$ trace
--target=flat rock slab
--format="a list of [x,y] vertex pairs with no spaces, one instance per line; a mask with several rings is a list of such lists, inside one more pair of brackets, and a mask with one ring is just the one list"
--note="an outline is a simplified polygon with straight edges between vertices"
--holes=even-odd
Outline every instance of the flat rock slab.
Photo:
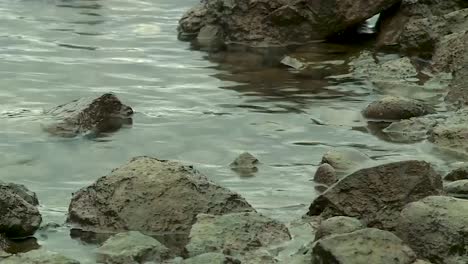
[[129,230],[135,230],[150,234],[163,232],[188,234],[198,214],[205,213],[218,215],[235,212],[255,211],[241,196],[211,182],[206,177],[191,166],[186,166],[178,162],[161,160],[149,157],[136,157],[127,164],[114,170],[107,176],[101,177],[93,184],[80,190],[74,194],[69,207],[69,212],[67,221],[79,229],[97,232],[121,232]]
[[443,188],[441,176],[435,172],[431,165],[423,161],[416,161],[405,161],[386,164],[360,170],[345,177],[335,184],[322,194],[315,199],[309,208],[308,216],[319,215],[325,218],[329,218],[335,216],[346,216],[355,217],[359,219],[367,226],[390,230],[395,228],[400,212],[407,203],[418,200],[431,195],[437,195],[441,193]]

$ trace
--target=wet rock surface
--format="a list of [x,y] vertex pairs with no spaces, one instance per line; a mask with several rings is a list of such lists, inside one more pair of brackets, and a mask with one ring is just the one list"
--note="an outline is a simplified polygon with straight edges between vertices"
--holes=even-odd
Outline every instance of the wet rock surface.
[[190,166],[185,166],[178,162],[161,160],[149,157],[136,157],[125,165],[112,171],[108,176],[101,177],[93,184],[80,190],[74,194],[69,207],[69,213],[67,221],[82,230],[100,232],[133,230],[151,233],[165,232],[178,233],[188,233],[196,219],[196,215],[200,213],[219,214],[254,210],[242,197],[209,181],[206,177]]
[[26,188],[26,186],[20,184],[10,183],[4,183],[0,181],[0,188],[5,188],[9,190],[11,192],[19,196],[25,200],[25,201],[34,206],[40,205],[39,204],[39,203],[36,193],[33,192]]
[[372,162],[369,156],[357,150],[350,148],[334,148],[329,150],[323,155],[321,163],[324,164],[328,164],[332,167],[339,173],[344,173],[353,171],[371,164]]
[[323,184],[329,186],[333,184],[338,181],[335,170],[330,164],[326,163],[319,165],[314,175],[314,181],[317,183]]
[[377,264],[398,263],[410,264],[416,261],[416,255],[411,248],[404,244],[403,241],[392,233],[374,228],[367,228],[350,233],[328,236],[316,242],[313,247],[313,263],[342,263],[350,264],[373,263]]
[[159,263],[166,259],[170,259],[171,255],[168,248],[167,248],[154,238],[144,235],[137,231],[129,231],[131,232],[120,233],[113,236],[106,241],[102,246],[97,249],[97,262],[100,263],[128,264],[133,263],[143,263],[151,261]]
[[468,180],[457,180],[459,181],[454,181],[449,183],[445,185],[444,189],[448,196],[450,196],[458,198],[467,199],[468,197]]
[[39,249],[40,250],[35,250],[25,253],[18,254],[13,256],[9,257],[2,261],[2,264],[24,264],[28,263],[33,264],[80,264],[80,262],[69,258],[64,256],[57,253]]
[[394,0],[364,1],[299,1],[277,0],[271,1],[257,0],[253,1],[241,0],[208,0],[200,3],[185,13],[179,22],[179,39],[185,40],[197,38],[200,34],[204,32],[206,27],[217,27],[222,31],[218,34],[223,37],[223,43],[242,43],[255,46],[276,45],[286,45],[294,43],[305,43],[312,40],[323,39],[343,31],[348,28],[353,27],[398,2]]
[[445,181],[453,181],[464,180],[468,180],[468,167],[464,166],[456,169],[448,173],[444,178]]
[[359,218],[366,226],[390,230],[394,229],[400,212],[407,203],[421,199],[427,196],[440,194],[443,190],[441,176],[436,173],[430,164],[422,161],[404,161],[386,164],[360,170],[345,177],[322,194],[313,201],[309,208],[308,215],[320,215],[326,219],[335,216],[347,216]]
[[205,253],[212,252],[223,253],[235,256],[245,255],[262,247],[266,247],[290,240],[290,233],[285,225],[277,221],[254,212],[248,212],[246,213],[240,213],[228,214],[219,216],[200,214],[190,233],[190,241],[186,248],[188,252],[189,256],[196,256]]
[[114,132],[126,125],[132,124],[132,120],[133,112],[132,108],[122,103],[114,94],[107,93],[97,98],[89,97],[77,99],[73,101],[56,107],[46,111],[45,114],[50,117],[51,121],[44,125],[44,129],[48,132],[53,135],[64,137],[74,137],[78,135],[87,135],[98,136],[105,133]]
[[324,237],[337,234],[342,234],[349,233],[366,228],[359,219],[350,217],[342,216],[336,216],[338,217],[333,217],[326,219],[320,223],[315,235],[315,240],[318,240]]
[[450,263],[465,263],[468,258],[468,255],[464,249],[468,246],[466,240],[466,226],[468,226],[468,201],[444,196],[432,196],[407,205],[401,213],[396,230],[397,235],[405,241],[420,257],[428,260],[435,264]]
[[[38,209],[32,204],[25,200],[22,196],[25,196],[28,200],[34,196],[29,196],[29,192],[23,185],[19,190],[17,185],[8,185],[0,184],[0,215],[2,216],[0,219],[0,232],[11,238],[19,238],[33,235],[40,226],[42,219]],[[18,192],[21,196],[17,194]]]
[[422,102],[415,100],[408,99],[399,97],[385,97],[372,103],[366,107],[363,111],[364,117],[372,119],[383,120],[395,120],[408,119],[414,117],[425,116],[423,115],[431,114],[435,112],[433,108],[426,104]]
[[413,118],[403,120],[392,123],[382,131],[387,135],[391,141],[395,142],[406,143],[410,143],[425,140],[428,136],[428,132],[439,122],[446,117],[436,116],[429,116]]
[[240,174],[238,175],[245,176],[251,176],[256,172],[258,171],[258,167],[257,167],[260,163],[258,159],[254,156],[248,152],[245,152],[241,154],[230,164],[231,169],[236,172]]

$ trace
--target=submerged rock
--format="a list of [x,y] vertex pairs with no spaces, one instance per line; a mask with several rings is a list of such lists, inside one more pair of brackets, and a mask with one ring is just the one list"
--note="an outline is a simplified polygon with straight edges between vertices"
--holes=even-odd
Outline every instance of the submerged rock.
[[110,175],[99,178],[95,183],[78,191],[74,194],[69,207],[68,222],[85,231],[103,232],[108,231],[116,232],[129,230],[133,230],[148,233],[164,232],[179,233],[188,233],[196,219],[196,215],[200,213],[219,214],[254,210],[241,196],[211,182],[191,166],[185,166],[178,162],[161,160],[149,157],[135,157],[127,164],[112,171]]
[[54,135],[65,137],[73,137],[81,134],[98,136],[104,133],[114,132],[126,125],[130,125],[132,122],[133,110],[129,106],[125,105],[113,94],[107,93],[97,98],[88,97],[75,100],[66,104],[61,105],[44,112],[53,119],[52,124],[48,124],[44,126],[45,130]]
[[454,170],[447,174],[444,178],[444,180],[449,181],[455,181],[464,180],[468,180],[468,167],[466,166],[464,167],[458,168]]
[[5,264],[27,264],[25,263],[32,264],[80,264],[80,262],[69,258],[64,256],[57,253],[39,249],[40,250],[35,250],[25,253],[18,254],[7,258],[0,263]]
[[466,239],[468,222],[468,201],[444,196],[432,196],[413,203],[408,204],[401,213],[396,230],[398,236],[404,240],[420,257],[428,260],[436,264],[457,263],[465,263],[468,259],[468,254],[466,250],[468,243]]
[[272,0],[268,1],[260,0],[251,1],[245,0],[209,0],[201,2],[183,15],[179,22],[179,39],[184,40],[196,39],[207,27],[216,27],[220,30],[219,35],[223,37],[223,43],[242,43],[255,46],[274,45],[286,45],[294,43],[305,43],[312,40],[323,39],[353,27],[398,2],[397,0],[360,1],[343,0],[331,2],[327,0],[309,1],[302,1]]
[[16,185],[11,186],[2,184],[0,187],[0,232],[11,238],[19,238],[33,235],[40,226],[42,219],[38,209],[27,201],[21,196],[16,194],[21,190],[20,194],[28,196],[25,198],[31,198],[27,189],[18,189]]
[[97,261],[100,263],[126,264],[135,263],[145,263],[149,261],[155,261],[159,263],[164,260],[170,258],[170,254],[169,249],[152,237],[146,236],[137,231],[129,231],[131,232],[120,233],[115,235],[110,238],[100,247],[96,250],[97,256]]
[[332,235],[349,233],[366,228],[363,224],[359,219],[351,217],[341,216],[337,216],[326,219],[320,223],[315,235],[315,241],[325,237]]
[[422,102],[415,100],[405,98],[393,97],[385,97],[381,99],[373,102],[364,109],[363,113],[364,117],[372,119],[385,120],[395,120],[408,119],[414,117],[425,116],[423,115],[431,114],[435,112],[433,108]]
[[186,248],[190,257],[210,252],[225,253],[235,256],[244,255],[248,252],[254,251],[257,249],[290,240],[290,235],[287,227],[283,224],[255,212],[249,212],[245,213],[239,213],[227,214],[219,216],[212,215],[200,214],[190,233],[190,241]]
[[242,176],[250,176],[254,173],[258,171],[259,160],[254,156],[247,152],[245,152],[241,154],[230,164],[231,169],[237,172]]
[[390,263],[401,264],[412,264],[416,259],[416,255],[411,248],[404,244],[402,240],[390,232],[372,228],[367,228],[350,233],[328,236],[316,242],[313,247],[313,263],[359,264],[365,263],[380,264],[386,264]]
[[322,194],[316,198],[310,206],[307,214],[311,216],[316,215],[321,215],[324,219],[336,216],[347,216],[359,218],[366,226],[390,230],[394,229],[400,212],[407,203],[421,199],[427,196],[440,194],[442,191],[442,181],[440,176],[435,172],[430,164],[422,161],[404,161],[386,164],[360,170],[345,177]]
[[314,177],[314,181],[317,183],[324,184],[328,186],[333,185],[338,180],[336,174],[335,170],[330,164],[326,163],[324,163],[319,166],[316,171]]

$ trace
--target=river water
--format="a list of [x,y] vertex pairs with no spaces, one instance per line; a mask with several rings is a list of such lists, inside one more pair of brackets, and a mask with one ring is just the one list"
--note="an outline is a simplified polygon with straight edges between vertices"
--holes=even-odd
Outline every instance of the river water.
[[[71,194],[136,156],[148,155],[164,159],[175,159],[193,165],[214,181],[241,194],[259,211],[283,221],[288,221],[302,215],[317,193],[311,180],[324,152],[333,147],[344,147],[357,149],[382,162],[407,159],[425,159],[443,168],[447,162],[457,161],[457,157],[446,157],[425,142],[409,145],[386,142],[368,132],[367,123],[359,113],[368,103],[379,96],[370,84],[355,80],[332,82],[324,77],[346,72],[346,60],[358,51],[360,46],[312,44],[294,51],[317,63],[316,69],[300,73],[279,65],[282,50],[268,50],[219,52],[198,50],[189,43],[178,41],[176,37],[177,22],[183,12],[200,0],[102,0],[0,0],[0,180],[24,184],[39,195],[44,222],[64,223]],[[84,96],[97,96],[105,92],[113,92],[135,110],[134,126],[100,140],[54,138],[41,131],[41,110]],[[67,226],[37,237],[39,244],[48,249],[59,252],[85,262],[93,263],[91,250],[94,246],[71,238]],[[263,163],[253,177],[241,177],[229,169],[228,164],[242,151],[250,151]]]

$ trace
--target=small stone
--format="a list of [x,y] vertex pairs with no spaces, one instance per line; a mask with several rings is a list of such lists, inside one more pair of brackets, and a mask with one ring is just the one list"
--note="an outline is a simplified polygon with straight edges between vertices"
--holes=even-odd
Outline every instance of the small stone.
[[330,164],[326,163],[324,163],[319,166],[314,176],[314,181],[318,183],[324,184],[329,186],[334,184],[337,180],[337,178],[335,170]]
[[237,172],[242,176],[251,176],[256,172],[258,171],[259,160],[254,156],[247,152],[245,152],[241,154],[230,164],[231,169]]
[[388,96],[376,101],[372,103],[364,109],[363,113],[364,117],[372,119],[383,120],[397,120],[408,119],[414,117],[422,116],[436,112],[433,108],[419,101],[405,98],[395,97]]
[[324,237],[336,234],[342,234],[349,233],[365,228],[363,224],[359,219],[351,217],[341,216],[336,216],[338,217],[333,217],[325,220],[321,222],[319,226],[315,235],[315,240],[318,240]]

